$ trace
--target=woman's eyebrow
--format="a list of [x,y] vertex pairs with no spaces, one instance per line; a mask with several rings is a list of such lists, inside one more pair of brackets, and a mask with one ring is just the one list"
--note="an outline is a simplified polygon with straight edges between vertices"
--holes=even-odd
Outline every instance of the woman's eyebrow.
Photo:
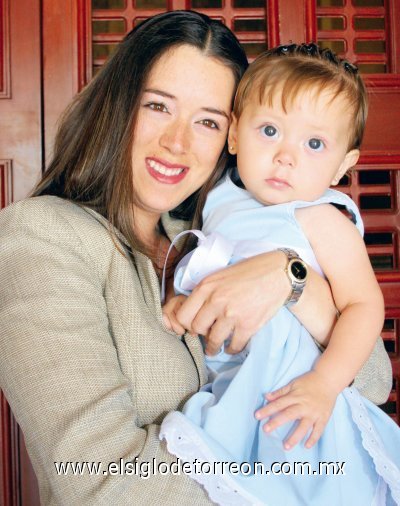
[[224,111],[219,109],[208,107],[203,107],[202,110],[215,114],[220,115],[224,117],[229,121],[229,115]]
[[[146,93],[151,93],[156,94],[160,96],[175,100],[177,98],[173,95],[164,91],[152,88],[147,88],[143,91]],[[211,107],[202,107],[201,109],[207,112],[223,116],[224,117],[229,121],[229,115],[224,111],[223,110]]]
[[144,90],[144,92],[156,94],[164,97],[172,99],[176,99],[176,97],[168,93],[161,90],[150,88],[148,88]]

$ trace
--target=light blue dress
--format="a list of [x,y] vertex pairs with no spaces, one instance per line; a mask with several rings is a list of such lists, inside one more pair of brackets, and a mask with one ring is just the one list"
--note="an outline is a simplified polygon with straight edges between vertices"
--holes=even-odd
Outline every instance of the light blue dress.
[[[253,413],[266,402],[263,395],[287,384],[296,377],[309,371],[321,353],[310,335],[286,308],[282,308],[251,340],[243,352],[233,356],[222,352],[206,360],[210,373],[210,382],[187,401],[182,412],[171,412],[161,425],[160,438],[165,438],[169,451],[185,462],[198,463],[190,467],[190,476],[205,487],[211,500],[222,505],[347,506],[400,504],[400,428],[380,409],[361,396],[354,387],[347,388],[338,396],[333,413],[318,443],[311,449],[305,449],[303,441],[289,451],[285,451],[282,443],[293,428],[293,423],[288,423],[268,435],[261,430],[265,421],[258,422]],[[229,176],[209,194],[203,213],[204,225],[198,248],[183,259],[176,272],[175,289],[186,294],[207,274],[245,257],[280,247],[292,247],[309,265],[321,272],[309,243],[295,217],[295,208],[334,202],[346,206],[362,235],[363,227],[358,210],[352,200],[338,191],[329,190],[315,202],[299,201],[264,207],[245,190],[236,186]],[[228,468],[228,461],[238,464]]]

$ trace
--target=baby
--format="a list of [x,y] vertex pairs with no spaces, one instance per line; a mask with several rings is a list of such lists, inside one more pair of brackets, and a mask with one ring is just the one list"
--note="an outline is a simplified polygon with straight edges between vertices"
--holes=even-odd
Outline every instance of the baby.
[[[178,266],[174,288],[182,294],[222,264],[220,258],[212,259],[213,252],[220,251],[226,265],[270,249],[280,249],[287,257],[286,271],[291,286],[286,305],[255,335],[242,353],[230,356],[222,350],[216,357],[205,357],[214,380],[186,403],[182,413],[174,412],[167,416],[161,428],[161,437],[165,437],[170,451],[186,461],[200,456],[207,461],[261,462],[268,466],[275,462],[308,461],[317,469],[321,461],[347,463],[346,478],[291,476],[225,476],[191,476],[204,485],[212,499],[221,504],[264,504],[285,503],[292,504],[384,504],[400,500],[400,429],[383,412],[361,397],[354,388],[347,388],[368,357],[382,328],[384,313],[383,299],[362,240],[363,226],[358,209],[348,197],[331,189],[358,160],[367,113],[367,92],[355,66],[312,44],[292,45],[269,50],[252,63],[239,85],[228,139],[230,152],[237,155],[237,166],[209,195],[203,213],[203,233],[198,250]],[[339,316],[325,351],[321,354],[314,340],[292,313],[307,281],[308,264],[325,275],[331,286]],[[182,329],[176,316],[183,294],[165,303],[164,314],[177,332]],[[334,206],[346,209],[350,218]],[[259,420],[269,418],[264,426]]]

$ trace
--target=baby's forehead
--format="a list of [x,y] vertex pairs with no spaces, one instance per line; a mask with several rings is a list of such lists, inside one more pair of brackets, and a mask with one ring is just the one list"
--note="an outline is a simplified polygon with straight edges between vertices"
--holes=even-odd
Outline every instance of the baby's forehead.
[[305,99],[311,102],[317,103],[322,100],[328,104],[332,104],[345,101],[349,102],[346,93],[342,90],[338,89],[333,86],[326,86],[326,83],[318,82],[308,82],[297,80],[292,80],[288,79],[282,82],[266,84],[255,82],[253,90],[249,95],[250,100],[252,98],[256,100],[260,106],[268,106],[272,107],[280,104],[284,111],[294,107]]
[[285,123],[286,128],[292,127],[305,132],[311,129],[328,132],[336,136],[336,130],[345,131],[351,130],[353,121],[353,109],[344,93],[335,94],[335,90],[325,88],[302,86],[297,93],[285,94],[282,87],[266,93],[250,93],[247,102],[244,106],[244,121],[254,122],[267,121],[280,125],[280,121],[289,116],[292,123]]

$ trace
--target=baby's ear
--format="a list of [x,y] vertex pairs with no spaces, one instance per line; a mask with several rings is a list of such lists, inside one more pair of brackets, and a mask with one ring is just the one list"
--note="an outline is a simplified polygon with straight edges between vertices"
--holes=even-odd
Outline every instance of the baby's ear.
[[228,134],[228,149],[230,154],[236,154],[237,150],[237,128],[238,122],[234,114],[232,112],[231,117],[231,121]]
[[351,168],[355,166],[358,160],[361,152],[357,149],[353,149],[347,153],[342,163],[333,179],[331,183],[332,186],[336,186],[347,171]]

